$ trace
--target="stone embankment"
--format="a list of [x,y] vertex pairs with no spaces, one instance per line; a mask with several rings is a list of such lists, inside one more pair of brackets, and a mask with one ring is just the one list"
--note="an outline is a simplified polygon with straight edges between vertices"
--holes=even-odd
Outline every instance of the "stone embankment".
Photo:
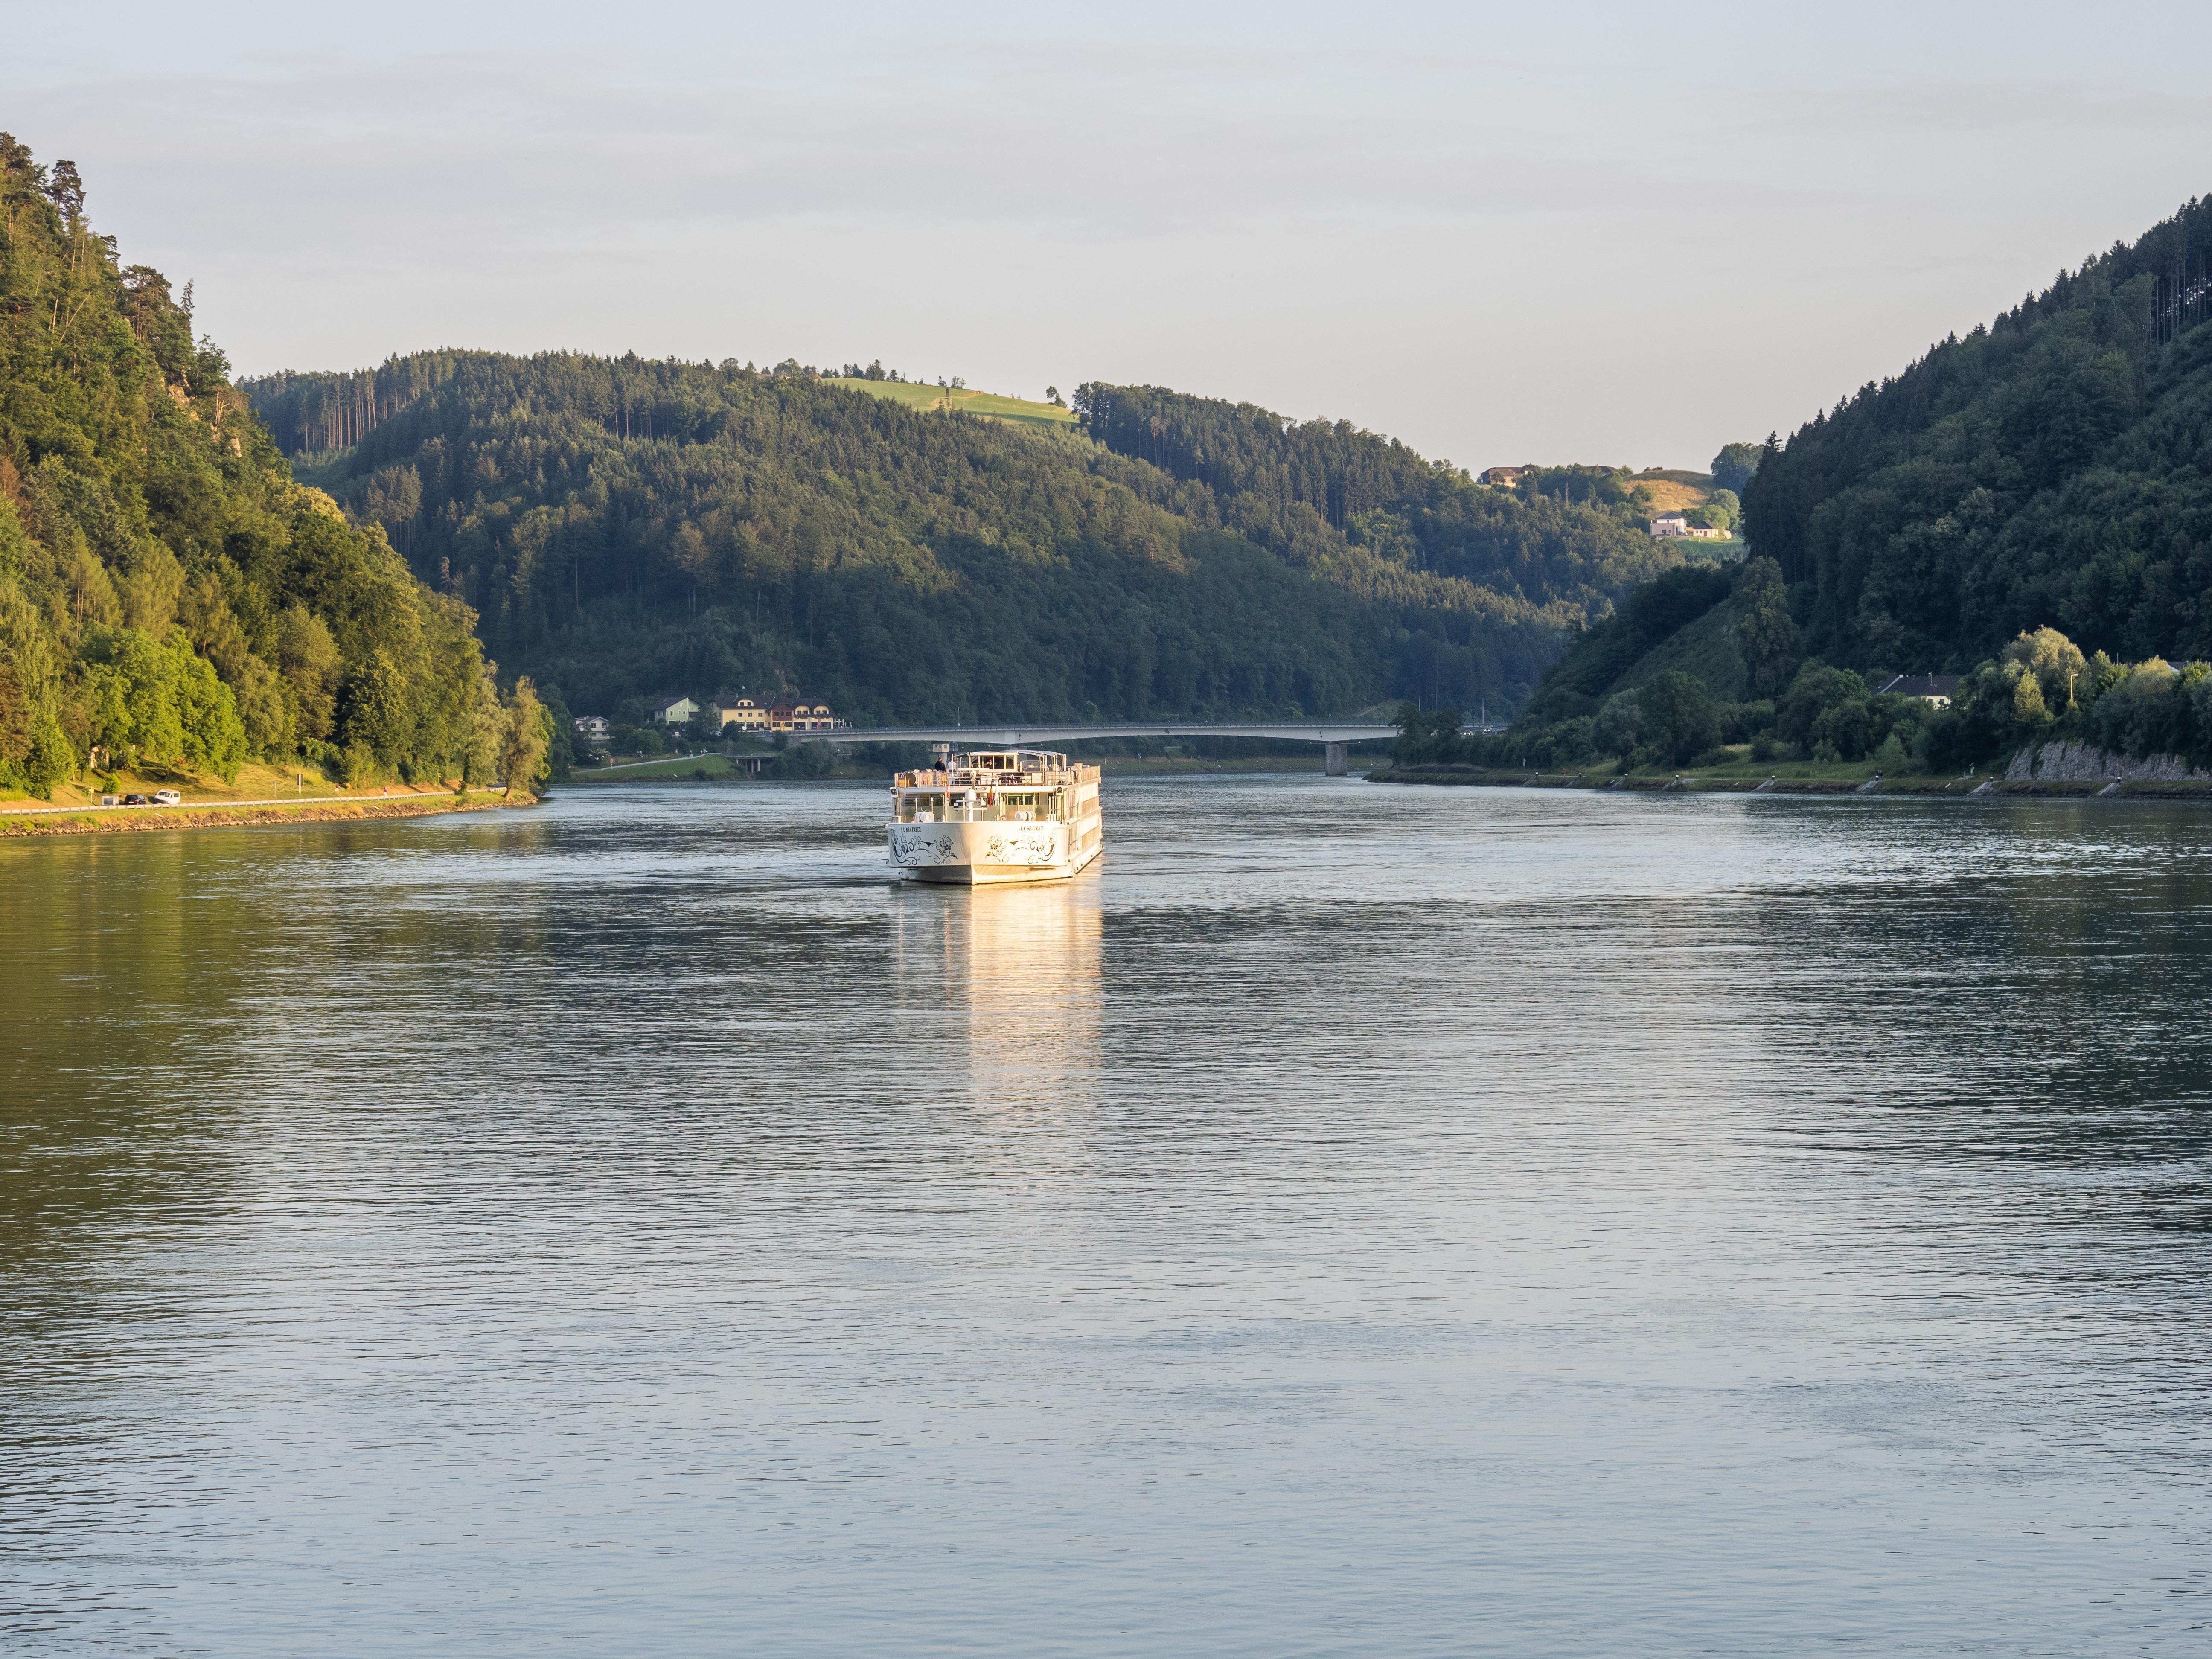
[[2166,753],[2137,759],[2084,744],[2053,741],[2017,751],[2005,775],[2007,781],[2094,782],[2101,786],[2117,781],[2126,782],[2193,783],[2212,785],[2212,773],[2192,768],[2182,757]]
[[[56,811],[19,810],[0,812],[0,838],[106,834],[315,822],[392,818],[491,810],[507,804],[498,793],[486,791],[463,799],[448,793],[325,799],[303,803],[236,803],[171,807],[95,809]],[[524,798],[512,804],[532,804]]]

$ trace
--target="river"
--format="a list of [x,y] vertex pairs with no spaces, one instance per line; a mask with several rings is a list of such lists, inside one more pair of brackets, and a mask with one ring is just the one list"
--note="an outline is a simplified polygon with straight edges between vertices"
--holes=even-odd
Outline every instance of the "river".
[[2212,814],[2175,804],[1711,798],[1389,787],[1310,775],[1109,781],[1105,865],[1062,888],[973,893],[886,884],[876,788],[579,787],[530,812],[0,845],[0,1651],[227,1656],[787,1655],[2066,1655],[2207,1650]]

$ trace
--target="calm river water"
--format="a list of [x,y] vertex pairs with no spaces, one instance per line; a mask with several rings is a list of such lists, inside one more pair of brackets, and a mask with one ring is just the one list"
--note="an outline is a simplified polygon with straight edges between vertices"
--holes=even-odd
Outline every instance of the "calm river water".
[[0,1650],[166,1655],[2085,1655],[2211,1651],[2212,812],[2160,805],[1708,799],[1396,788],[1308,775],[1109,782],[1107,864],[1061,890],[963,893],[886,884],[874,787],[580,788],[532,813],[0,846]]

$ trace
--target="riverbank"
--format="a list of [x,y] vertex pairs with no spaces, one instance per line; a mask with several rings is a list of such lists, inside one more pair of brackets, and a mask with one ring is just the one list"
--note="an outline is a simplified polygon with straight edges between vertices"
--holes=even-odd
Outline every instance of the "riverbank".
[[120,833],[312,822],[416,817],[495,809],[508,803],[501,791],[491,788],[471,790],[466,796],[427,788],[391,793],[186,803],[175,806],[129,807],[0,806],[0,839],[57,836]]
[[[122,833],[143,830],[428,815],[483,809],[502,803],[497,787],[471,790],[465,799],[456,794],[452,782],[371,784],[348,787],[333,782],[311,767],[246,763],[231,781],[179,771],[118,772],[91,781],[58,785],[48,799],[15,792],[0,793],[0,839],[38,836]],[[185,798],[177,806],[102,806],[101,795],[151,794],[162,788],[174,789]]]
[[1843,766],[1747,772],[1741,769],[1617,774],[1593,769],[1547,773],[1523,769],[1492,769],[1419,765],[1380,768],[1365,775],[1369,781],[1402,784],[1692,793],[1765,793],[1798,795],[1974,796],[2212,799],[2212,781],[2007,778],[1984,773],[1962,777],[1908,775],[1886,777]]

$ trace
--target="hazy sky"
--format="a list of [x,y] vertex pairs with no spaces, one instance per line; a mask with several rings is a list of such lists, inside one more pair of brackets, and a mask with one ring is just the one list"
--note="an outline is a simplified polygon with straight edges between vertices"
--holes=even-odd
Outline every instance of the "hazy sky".
[[197,282],[200,320],[243,370],[354,367],[434,345],[864,362],[1033,396],[1086,379],[1152,383],[1357,422],[1472,466],[1536,459],[1701,466],[1721,442],[1786,428],[2118,239],[2130,239],[2212,183],[2212,15],[2201,7],[1893,4],[1453,7],[571,5],[110,4],[10,15],[0,121],[40,155],[79,162],[95,219],[132,259]]

